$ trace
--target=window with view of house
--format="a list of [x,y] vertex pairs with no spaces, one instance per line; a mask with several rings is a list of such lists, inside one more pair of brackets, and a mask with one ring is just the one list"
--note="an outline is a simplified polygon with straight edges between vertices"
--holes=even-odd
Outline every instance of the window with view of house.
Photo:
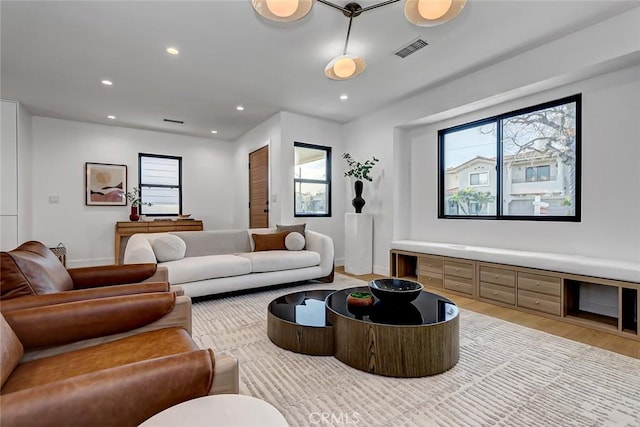
[[182,157],[177,157],[143,153],[139,153],[139,183],[140,191],[143,203],[151,203],[151,206],[145,205],[141,206],[141,214],[156,216],[166,215],[167,216],[178,215],[182,213]]
[[580,205],[581,95],[573,96],[439,131],[439,218],[471,218],[572,221],[580,221]]
[[294,216],[301,217],[321,216],[326,217],[331,216],[331,147],[295,142],[294,147]]

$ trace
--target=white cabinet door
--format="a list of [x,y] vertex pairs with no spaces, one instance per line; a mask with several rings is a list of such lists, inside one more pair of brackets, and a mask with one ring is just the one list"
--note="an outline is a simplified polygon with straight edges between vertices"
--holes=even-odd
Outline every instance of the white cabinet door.
[[18,241],[17,230],[18,227],[17,220],[18,217],[14,215],[8,216],[2,215],[0,218],[0,251],[7,251],[15,249],[18,245]]
[[13,102],[1,101],[0,144],[0,215],[17,215],[17,113],[17,104]]

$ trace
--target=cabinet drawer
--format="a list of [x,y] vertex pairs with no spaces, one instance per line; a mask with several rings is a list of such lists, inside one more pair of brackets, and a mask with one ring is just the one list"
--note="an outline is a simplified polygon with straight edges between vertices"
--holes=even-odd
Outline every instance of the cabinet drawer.
[[480,282],[480,297],[504,303],[509,304],[515,305],[515,288],[506,286],[498,285],[490,283],[484,282]]
[[444,261],[444,268],[445,276],[454,276],[457,278],[461,278],[472,279],[474,267],[473,263],[460,262],[448,261]]
[[459,278],[444,278],[444,288],[447,289],[471,295],[473,294],[473,285],[471,279]]
[[429,257],[420,256],[418,266],[419,272],[424,273],[428,273],[426,272],[442,275],[443,269],[443,260]]
[[554,315],[559,316],[561,312],[560,297],[539,293],[522,290],[519,289],[517,298],[518,306],[527,308]]
[[480,282],[486,282],[506,286],[513,288],[515,287],[515,279],[516,275],[514,271],[504,269],[485,266],[480,265]]
[[557,277],[535,274],[522,272],[518,272],[518,277],[517,282],[518,286],[518,290],[524,290],[547,294],[556,296],[560,296],[561,292],[561,279]]
[[443,286],[443,280],[441,275],[436,275],[432,273],[419,273],[418,277],[418,281],[424,285],[427,286],[442,288]]

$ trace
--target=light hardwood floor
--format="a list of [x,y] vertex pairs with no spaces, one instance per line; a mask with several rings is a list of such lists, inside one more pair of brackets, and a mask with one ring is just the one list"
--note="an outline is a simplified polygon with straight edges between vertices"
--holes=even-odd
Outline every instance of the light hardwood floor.
[[[473,311],[498,318],[527,327],[546,332],[558,336],[632,357],[640,359],[640,342],[583,327],[571,325],[566,323],[507,308],[486,303],[442,290],[436,292],[452,300],[460,307]],[[366,281],[385,277],[376,274],[356,275],[345,273],[344,267],[336,267],[336,272]]]

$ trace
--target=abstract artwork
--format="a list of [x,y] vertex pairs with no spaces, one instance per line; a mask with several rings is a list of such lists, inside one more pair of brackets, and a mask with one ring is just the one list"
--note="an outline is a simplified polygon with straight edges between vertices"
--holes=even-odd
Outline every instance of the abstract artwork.
[[85,163],[86,173],[86,205],[103,206],[124,206],[128,203],[125,195],[127,184],[127,166],[125,165],[94,163]]

